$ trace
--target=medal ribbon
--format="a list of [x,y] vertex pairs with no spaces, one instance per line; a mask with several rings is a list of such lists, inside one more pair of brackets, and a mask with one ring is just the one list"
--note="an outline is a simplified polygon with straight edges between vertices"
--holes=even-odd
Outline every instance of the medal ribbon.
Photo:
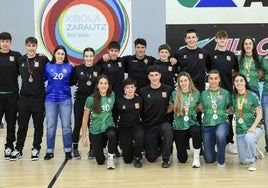
[[191,96],[188,92],[188,96],[187,99],[184,95],[183,98],[183,104],[185,112],[185,116],[188,116],[190,102]]
[[247,73],[247,77],[249,77],[251,66],[252,65],[251,60],[251,56],[249,60],[248,60],[247,56],[245,59],[246,63],[246,68],[245,66]]
[[[33,71],[33,70],[30,66],[29,60],[27,56],[26,60],[27,62],[27,67],[30,79],[31,77],[32,79]],[[36,61],[36,56],[33,62],[35,63]]]
[[241,118],[242,120],[243,115],[242,111],[243,113],[243,105],[244,105],[247,93],[247,89],[245,92],[245,94],[244,92],[242,99],[240,95],[237,101],[238,106],[238,110],[239,118]]
[[218,97],[219,99],[220,94],[220,90],[219,88],[216,99],[214,101],[213,99],[213,95],[211,89],[210,91],[210,95],[211,103],[214,115],[215,114],[217,114],[217,110],[219,102]]

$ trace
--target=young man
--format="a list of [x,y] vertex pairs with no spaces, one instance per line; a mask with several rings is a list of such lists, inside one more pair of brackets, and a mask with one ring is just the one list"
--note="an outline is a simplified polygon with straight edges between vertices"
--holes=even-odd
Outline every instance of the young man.
[[0,35],[0,118],[2,118],[4,114],[7,128],[7,134],[4,154],[4,158],[8,160],[14,148],[13,142],[15,141],[15,130],[17,111],[18,89],[18,75],[19,73],[18,68],[18,64],[17,60],[21,55],[19,52],[13,51],[10,49],[12,38],[11,34],[7,32],[2,32]]
[[201,92],[206,89],[205,88],[205,84],[206,74],[207,65],[209,62],[209,58],[207,50],[198,47],[197,44],[199,37],[197,31],[193,29],[190,29],[186,31],[184,39],[186,43],[187,44],[185,48],[181,49],[176,52],[175,57],[177,59],[179,68],[179,72],[184,71],[189,73],[191,77],[196,88]]
[[[148,79],[150,80],[150,84],[140,90],[140,93],[143,98],[143,109],[142,118],[143,122],[142,122],[144,130],[144,144],[145,156],[149,162],[153,162],[157,159],[160,154],[162,154],[162,161],[163,159],[162,166],[164,168],[169,168],[170,166],[169,160],[170,156],[171,147],[173,140],[173,131],[171,126],[168,122],[167,114],[167,110],[169,102],[170,95],[172,91],[171,87],[160,82],[161,76],[160,68],[156,65],[153,65],[148,68]],[[159,149],[158,142],[158,138],[162,138],[162,145]]]
[[[208,65],[208,69],[211,70],[215,69],[219,71],[220,72],[221,82],[221,87],[227,90],[232,94],[233,92],[232,76],[237,72],[239,72],[238,69],[239,69],[238,62],[237,58],[234,53],[231,52],[226,50],[226,46],[228,41],[228,34],[225,30],[220,30],[216,33],[215,40],[217,44],[217,49],[214,51],[210,52],[210,62]],[[226,146],[227,152],[228,152],[232,154],[237,154],[237,150],[234,148],[233,143],[234,143],[233,139],[234,133],[232,127],[232,125],[233,115],[229,115],[228,117],[230,125],[230,129],[229,133],[227,137],[227,148]]]
[[20,92],[20,96],[18,102],[18,124],[17,141],[16,145],[15,150],[11,153],[10,160],[17,160],[22,157],[22,152],[27,134],[30,117],[32,116],[33,119],[34,129],[33,147],[31,153],[31,160],[38,160],[41,147],[42,140],[43,134],[43,124],[45,113],[44,106],[45,90],[43,74],[44,67],[47,62],[50,62],[46,56],[41,56],[36,53],[37,47],[37,39],[33,37],[28,37],[25,41],[25,47],[27,52],[28,53],[18,59],[19,68],[19,72],[21,76],[22,84]]

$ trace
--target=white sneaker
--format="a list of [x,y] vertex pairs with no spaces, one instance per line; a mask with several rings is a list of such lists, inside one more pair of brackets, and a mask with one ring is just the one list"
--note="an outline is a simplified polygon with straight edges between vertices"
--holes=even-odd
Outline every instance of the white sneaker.
[[225,167],[225,163],[221,164],[217,163],[217,166],[220,168],[224,168]]
[[256,145],[256,149],[257,155],[259,159],[263,159],[264,157],[264,156],[263,152],[259,149],[258,145]]
[[256,171],[256,163],[254,162],[253,163],[252,162],[248,168],[248,171]]
[[107,169],[115,169],[115,165],[114,160],[115,159],[109,158],[107,160]]
[[232,143],[228,143],[226,147],[227,152],[231,154],[237,154],[238,153],[236,149],[234,147]]
[[8,147],[4,150],[4,156],[5,160],[9,160],[12,152],[12,149]]
[[198,157],[194,157],[192,165],[193,168],[200,168],[200,158]]

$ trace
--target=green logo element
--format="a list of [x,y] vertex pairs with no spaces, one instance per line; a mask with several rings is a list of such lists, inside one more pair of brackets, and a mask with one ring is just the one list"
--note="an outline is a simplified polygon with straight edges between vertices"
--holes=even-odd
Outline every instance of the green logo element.
[[191,8],[195,6],[198,1],[199,0],[177,0],[179,3],[185,7]]

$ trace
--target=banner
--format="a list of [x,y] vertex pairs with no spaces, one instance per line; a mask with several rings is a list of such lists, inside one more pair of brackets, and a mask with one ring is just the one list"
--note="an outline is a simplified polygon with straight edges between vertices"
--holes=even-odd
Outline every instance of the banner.
[[76,65],[82,63],[82,54],[85,47],[92,47],[96,53],[96,61],[105,53],[107,53],[107,46],[110,41],[119,41],[121,48],[119,55],[132,54],[131,27],[131,0],[35,0],[34,2],[35,12],[34,10],[35,18],[35,34],[39,42],[39,47],[38,51],[43,51],[49,58],[57,45],[61,45],[65,46],[67,51],[69,60]]

